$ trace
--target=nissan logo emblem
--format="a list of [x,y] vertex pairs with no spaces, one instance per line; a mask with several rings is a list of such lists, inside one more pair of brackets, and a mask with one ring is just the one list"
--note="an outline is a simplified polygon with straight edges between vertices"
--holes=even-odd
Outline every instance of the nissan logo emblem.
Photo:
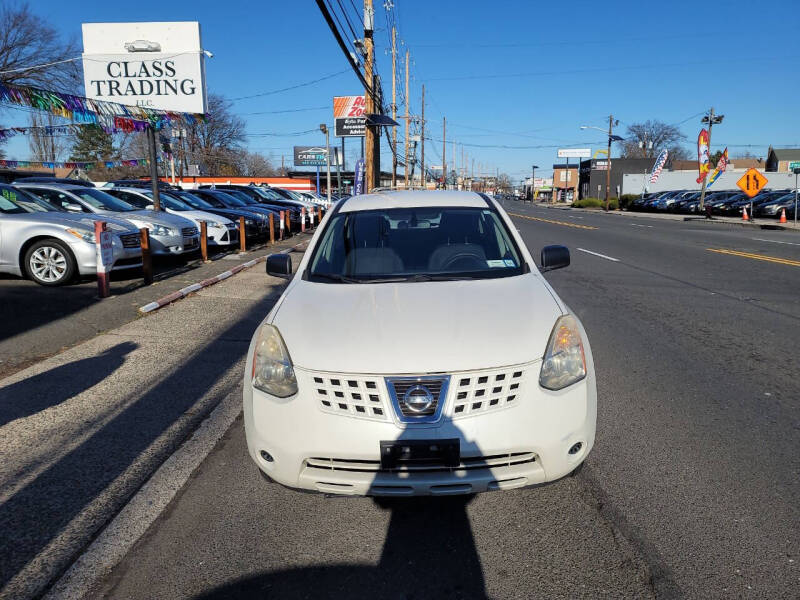
[[403,397],[403,402],[410,411],[416,413],[422,413],[429,409],[433,405],[434,401],[433,395],[428,388],[421,384],[417,384],[410,387],[405,393]]

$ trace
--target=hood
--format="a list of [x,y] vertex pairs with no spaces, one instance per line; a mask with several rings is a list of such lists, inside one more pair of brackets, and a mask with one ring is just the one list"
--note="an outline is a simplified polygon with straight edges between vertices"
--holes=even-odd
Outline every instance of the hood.
[[206,221],[212,223],[216,223],[224,225],[232,222],[231,220],[224,217],[200,210],[188,210],[186,211],[179,211],[170,213],[178,216],[195,221],[195,223],[199,227],[199,221]]
[[36,223],[50,223],[66,227],[73,228],[83,229],[94,232],[94,222],[98,220],[106,221],[108,229],[115,233],[134,233],[138,232],[135,226],[126,220],[105,215],[99,216],[88,215],[84,213],[54,212],[38,212],[27,215],[18,215],[29,221]]
[[522,276],[468,281],[367,284],[326,284],[298,280],[291,285],[273,320],[283,336],[294,365],[302,368],[345,373],[410,374],[457,371],[500,367],[529,362],[543,356],[552,328],[561,310],[539,274],[531,273]]
[[126,218],[133,221],[147,222],[174,228],[195,227],[195,223],[188,219],[162,211],[144,210],[137,210],[126,213]]

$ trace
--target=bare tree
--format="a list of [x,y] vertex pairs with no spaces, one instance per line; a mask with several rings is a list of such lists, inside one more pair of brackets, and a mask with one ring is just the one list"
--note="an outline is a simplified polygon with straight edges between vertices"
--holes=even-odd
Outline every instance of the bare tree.
[[42,128],[49,126],[57,125],[58,118],[49,113],[42,113],[34,112],[30,114],[30,125],[35,129],[31,129],[28,139],[29,147],[32,159],[37,161],[52,162],[59,161],[70,142],[70,135],[61,133],[49,133]]
[[675,126],[664,123],[657,120],[649,120],[631,125],[627,128],[627,138],[619,142],[621,158],[655,158],[664,149],[668,149],[671,159],[685,159],[689,157],[689,151],[681,144],[686,140],[686,136]]
[[234,152],[240,176],[249,177],[265,177],[278,175],[277,171],[268,158],[257,152],[252,152],[244,150]]
[[232,175],[236,170],[234,156],[237,150],[241,150],[241,146],[245,139],[245,122],[231,111],[231,103],[222,96],[217,94],[210,94],[208,100],[208,112],[210,116],[206,123],[197,123],[187,128],[187,142],[189,158],[189,162],[204,165],[206,170],[209,174]]
[[80,67],[76,59],[81,54],[75,39],[64,40],[56,29],[44,18],[33,13],[27,3],[18,4],[4,1],[0,6],[0,82],[34,86],[52,90],[75,92],[80,83]]

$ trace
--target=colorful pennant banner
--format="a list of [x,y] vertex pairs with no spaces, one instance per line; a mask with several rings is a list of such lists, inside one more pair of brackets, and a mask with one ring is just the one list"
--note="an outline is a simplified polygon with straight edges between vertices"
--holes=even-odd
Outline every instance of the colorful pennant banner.
[[173,124],[189,126],[207,120],[207,115],[165,111],[133,106],[127,106],[119,103],[95,100],[79,96],[24,86],[0,83],[0,102],[33,108],[72,120],[77,123],[91,123],[99,125],[109,132],[116,130],[128,132],[145,130],[150,127],[157,129]]
[[725,172],[727,167],[728,161],[728,151],[727,146],[722,155],[718,161],[715,169],[709,177],[709,179],[707,183],[707,187],[710,187],[717,179],[721,173]]
[[50,169],[61,168],[76,168],[88,170],[98,167],[112,168],[117,167],[124,166],[133,167],[150,165],[149,159],[132,159],[105,161],[68,161],[64,162],[58,161],[53,162],[13,160],[0,159],[0,168],[12,168],[39,167]]

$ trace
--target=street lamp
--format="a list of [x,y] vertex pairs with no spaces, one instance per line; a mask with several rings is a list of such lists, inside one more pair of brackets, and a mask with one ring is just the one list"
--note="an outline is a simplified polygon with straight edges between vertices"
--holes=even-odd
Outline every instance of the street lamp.
[[535,169],[540,167],[536,165],[532,165],[532,170],[531,191],[531,202],[532,204],[534,200],[535,190]]
[[327,199],[329,206],[331,202],[331,181],[330,158],[329,133],[328,127],[324,123],[319,126],[321,132],[325,134],[326,138],[326,158],[327,180],[326,188],[327,194]]
[[609,119],[609,131],[593,126],[588,126],[584,125],[580,126],[580,130],[591,129],[595,129],[608,135],[607,152],[607,167],[606,180],[605,203],[605,211],[608,212],[609,208],[610,183],[611,163],[611,145],[613,141],[621,141],[625,138],[612,134],[612,127],[618,125],[620,121]]

